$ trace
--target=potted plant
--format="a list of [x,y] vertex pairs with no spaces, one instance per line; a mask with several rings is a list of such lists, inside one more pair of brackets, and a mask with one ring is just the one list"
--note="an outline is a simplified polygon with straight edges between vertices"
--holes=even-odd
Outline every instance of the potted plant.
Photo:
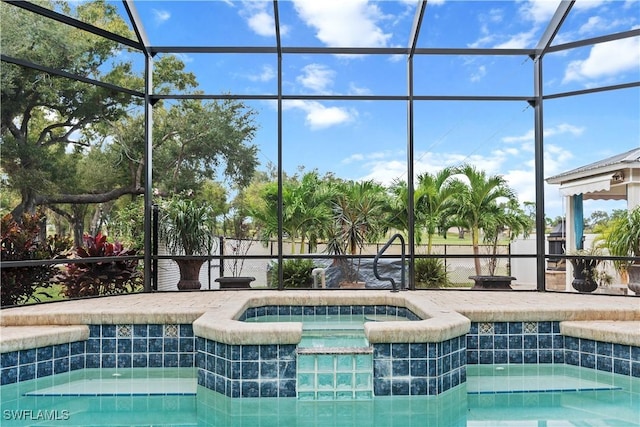
[[[640,257],[640,205],[625,214],[613,220],[604,237],[605,244],[609,251],[610,255],[621,257]],[[636,296],[640,295],[640,261],[636,260],[613,260],[614,264],[618,271],[627,272],[629,280],[628,288],[634,292]]]
[[180,269],[180,279],[177,286],[181,290],[189,290],[200,289],[199,273],[202,265],[206,260],[200,256],[210,254],[214,241],[215,222],[212,208],[209,204],[197,201],[174,198],[164,205],[164,214],[161,221],[160,234],[171,254],[181,254],[185,256],[174,259]]
[[599,274],[597,268],[603,261],[597,258],[591,258],[597,256],[602,256],[602,251],[596,247],[589,249],[581,249],[569,252],[569,255],[576,256],[575,258],[568,258],[573,268],[573,274],[572,287],[579,292],[586,293],[595,291],[598,286],[598,280]]

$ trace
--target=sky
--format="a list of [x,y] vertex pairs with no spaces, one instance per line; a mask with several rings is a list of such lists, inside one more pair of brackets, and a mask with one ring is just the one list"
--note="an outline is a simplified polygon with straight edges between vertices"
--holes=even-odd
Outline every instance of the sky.
[[[372,179],[387,185],[406,178],[407,146],[407,101],[337,101],[296,99],[283,102],[283,167],[286,174],[314,170],[353,180]],[[533,129],[534,111],[525,101],[415,101],[415,173],[435,173],[444,167],[470,163],[490,174],[502,174],[522,202],[535,200]],[[544,101],[544,174],[546,178],[640,146],[640,88],[635,88]],[[408,47],[417,1],[313,0],[279,1],[280,30],[283,47]],[[534,48],[559,4],[558,0],[485,1],[429,0],[417,44],[417,48]],[[147,1],[135,2],[152,46],[276,46],[272,1]],[[399,55],[324,55],[290,54],[283,56],[283,94],[288,95],[407,95],[407,59]],[[527,56],[418,55],[414,63],[414,95],[470,95],[531,96],[533,92],[533,61]],[[543,59],[544,95],[640,81],[640,36],[553,53]],[[275,54],[187,54],[179,55],[200,82],[199,89],[209,94],[232,93],[250,95],[277,94],[277,58]],[[640,0],[578,0],[551,45],[556,45],[640,28]],[[260,169],[277,162],[277,113],[275,101],[251,100],[245,102],[256,111],[259,130],[253,142],[259,146]],[[563,200],[556,186],[545,185],[545,210],[548,217],[564,215]],[[622,202],[585,201],[585,216],[598,209],[607,211],[626,207]]]

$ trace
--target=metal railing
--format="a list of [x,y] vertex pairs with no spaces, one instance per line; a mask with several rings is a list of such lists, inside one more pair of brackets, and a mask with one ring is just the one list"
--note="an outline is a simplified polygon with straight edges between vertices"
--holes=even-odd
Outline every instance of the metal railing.
[[378,270],[378,264],[379,260],[382,255],[396,239],[400,240],[401,244],[401,278],[400,289],[406,290],[405,277],[405,243],[404,239],[402,235],[396,232],[389,240],[378,252],[374,259],[373,266],[373,271],[375,276],[378,280],[385,281],[390,281],[392,285],[392,289],[391,292],[398,292],[395,280],[391,277],[380,277]]

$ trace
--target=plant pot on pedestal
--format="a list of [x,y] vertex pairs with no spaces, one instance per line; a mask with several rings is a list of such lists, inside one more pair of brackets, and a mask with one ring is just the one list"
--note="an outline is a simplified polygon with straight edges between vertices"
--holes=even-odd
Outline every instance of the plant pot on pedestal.
[[628,288],[635,293],[635,296],[640,296],[640,264],[632,264],[627,267],[627,271],[629,279],[628,284]]
[[596,290],[599,285],[595,279],[595,270],[600,261],[593,259],[569,259],[573,267],[573,276],[572,287],[579,292],[586,293],[592,292]]
[[199,278],[201,267],[204,262],[202,259],[175,259],[175,261],[178,265],[180,273],[180,279],[177,285],[179,290],[196,290],[201,288],[201,284]]
[[511,282],[517,278],[510,276],[486,276],[481,275],[477,276],[469,276],[470,279],[474,280],[474,285],[471,289],[480,290],[512,290]]

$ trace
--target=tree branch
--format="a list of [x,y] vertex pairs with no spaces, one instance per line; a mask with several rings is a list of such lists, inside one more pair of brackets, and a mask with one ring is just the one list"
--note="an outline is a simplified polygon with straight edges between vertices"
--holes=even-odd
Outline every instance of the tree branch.
[[35,197],[36,205],[46,205],[59,203],[80,204],[90,204],[107,202],[128,194],[133,195],[137,195],[144,194],[144,188],[132,185],[132,186],[118,188],[104,193],[94,194],[69,194],[47,195],[39,195]]

